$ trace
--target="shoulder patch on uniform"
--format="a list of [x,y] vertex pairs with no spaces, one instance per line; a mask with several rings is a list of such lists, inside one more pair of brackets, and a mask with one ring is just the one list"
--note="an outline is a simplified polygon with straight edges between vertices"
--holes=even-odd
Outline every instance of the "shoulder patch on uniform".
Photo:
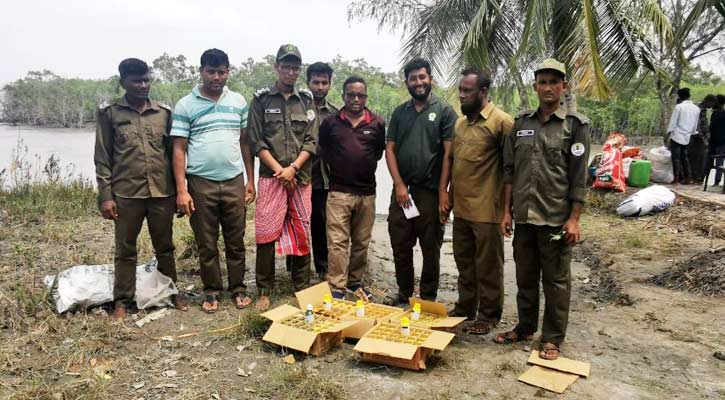
[[582,156],[585,152],[585,148],[584,144],[580,142],[575,142],[571,147],[571,152],[574,156],[578,157]]
[[110,107],[111,103],[109,101],[105,100],[99,104],[99,109],[102,110],[106,109],[106,108]]
[[254,92],[254,97],[261,97],[261,96],[270,92],[270,88],[261,88]]
[[311,99],[313,98],[313,94],[308,89],[302,88],[303,89],[299,89],[298,91],[300,94],[305,96]]
[[568,112],[567,115],[568,116],[578,119],[581,124],[587,124],[590,122],[589,118],[577,112]]

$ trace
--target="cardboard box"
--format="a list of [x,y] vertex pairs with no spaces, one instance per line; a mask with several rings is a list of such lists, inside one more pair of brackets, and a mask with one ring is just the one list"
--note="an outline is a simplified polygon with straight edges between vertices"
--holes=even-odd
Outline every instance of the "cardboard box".
[[295,293],[300,309],[305,309],[307,304],[312,304],[314,313],[320,315],[345,321],[357,321],[357,323],[347,328],[343,332],[343,336],[349,338],[360,339],[364,334],[378,323],[387,322],[392,318],[402,314],[404,310],[400,308],[374,303],[369,303],[365,304],[365,317],[358,317],[356,314],[356,305],[354,302],[340,299],[332,299],[332,309],[328,311],[324,309],[323,298],[326,294],[331,296],[331,291],[327,282],[323,282],[301,291]]
[[389,365],[412,370],[421,370],[426,368],[426,361],[429,355],[435,350],[444,350],[453,339],[455,334],[410,326],[410,336],[402,336],[399,324],[380,323],[370,330],[359,340],[354,350],[361,352],[364,361]]
[[[465,317],[448,317],[445,305],[441,303],[411,297],[409,301],[411,308],[389,320],[389,322],[397,325],[402,317],[408,317],[410,321],[411,326],[430,329],[447,332],[454,332],[459,325],[463,323],[466,319]],[[421,312],[420,319],[414,321],[411,316],[412,312],[412,308],[415,303],[421,303]]]
[[317,356],[323,354],[343,342],[343,330],[355,324],[355,321],[342,321],[316,314],[313,324],[309,324],[305,321],[304,312],[298,308],[288,305],[283,305],[260,315],[274,321],[263,338],[264,341]]

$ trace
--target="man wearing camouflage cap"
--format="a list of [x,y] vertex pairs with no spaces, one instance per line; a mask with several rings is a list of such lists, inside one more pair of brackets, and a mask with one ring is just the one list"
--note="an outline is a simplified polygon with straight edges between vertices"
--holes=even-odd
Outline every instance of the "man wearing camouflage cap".
[[258,187],[258,197],[255,220],[257,250],[256,269],[256,281],[259,294],[256,305],[257,309],[264,310],[270,306],[269,296],[274,286],[275,274],[275,242],[278,253],[292,256],[291,271],[294,290],[302,290],[309,284],[310,268],[311,164],[306,161],[317,151],[312,131],[316,114],[311,93],[302,90],[298,91],[295,86],[301,67],[301,56],[297,47],[287,43],[279,48],[274,66],[278,79],[272,87],[258,90],[253,96],[249,121],[249,133],[254,152],[260,159]]
[[513,244],[518,292],[517,303],[519,322],[511,331],[499,333],[494,340],[498,343],[509,343],[521,340],[530,340],[538,328],[539,300],[539,279],[543,285],[545,304],[541,342],[540,357],[551,360],[559,358],[559,348],[565,337],[568,320],[571,289],[571,247],[579,241],[580,232],[579,219],[587,193],[586,175],[590,143],[589,136],[589,120],[581,114],[569,111],[561,103],[561,97],[567,86],[565,65],[556,60],[547,58],[534,72],[535,78],[534,88],[541,103],[536,111],[525,111],[518,116],[511,132],[504,141],[504,215],[501,225],[502,233],[507,237],[512,236],[512,220],[516,222]]

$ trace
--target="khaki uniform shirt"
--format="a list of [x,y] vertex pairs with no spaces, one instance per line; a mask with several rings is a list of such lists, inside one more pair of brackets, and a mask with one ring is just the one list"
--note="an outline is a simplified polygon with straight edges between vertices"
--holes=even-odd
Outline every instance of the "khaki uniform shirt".
[[569,217],[573,202],[585,203],[587,193],[587,169],[590,145],[590,128],[588,119],[579,113],[567,113],[565,108],[559,107],[546,123],[539,120],[539,110],[524,112],[516,119],[511,134],[507,136],[504,146],[504,183],[513,185],[513,216],[516,223],[526,223],[543,226],[562,226]]
[[317,145],[317,154],[311,157],[309,161],[312,166],[311,174],[312,186],[313,189],[329,189],[329,172],[328,167],[319,156],[320,152],[319,137],[319,127],[328,116],[339,113],[339,109],[325,100],[325,104],[320,107],[314,106],[317,114],[313,126],[313,136]]
[[[299,155],[302,151],[306,151],[312,155],[316,155],[316,145],[313,130],[316,114],[312,100],[312,95],[308,92],[295,90],[287,100],[275,85],[271,89],[260,89],[254,94],[249,115],[248,131],[254,154],[258,155],[260,151],[265,149],[270,151],[275,160],[285,167],[289,166]],[[297,179],[302,184],[309,184],[311,179],[311,169],[312,163],[308,160],[297,173]],[[265,163],[260,163],[259,172],[260,177],[272,177],[274,173]]]
[[458,119],[455,126],[455,134],[452,146],[452,154],[453,162],[451,176],[453,199],[453,211],[455,216],[474,222],[501,223],[503,211],[503,153],[504,139],[511,131],[514,121],[512,117],[498,108],[491,102],[482,111],[478,119],[473,123],[465,116]]
[[115,196],[138,199],[154,197],[166,197],[176,194],[171,165],[171,146],[168,134],[171,122],[171,108],[153,100],[142,115],[130,106],[124,97],[107,104],[103,104],[97,112],[95,153],[94,158],[100,201],[112,200]]

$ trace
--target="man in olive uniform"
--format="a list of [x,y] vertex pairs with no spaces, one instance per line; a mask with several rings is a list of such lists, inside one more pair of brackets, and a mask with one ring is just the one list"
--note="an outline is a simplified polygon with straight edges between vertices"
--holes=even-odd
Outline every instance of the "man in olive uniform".
[[571,247],[579,241],[580,232],[579,219],[587,192],[586,176],[590,142],[589,119],[575,112],[568,112],[560,102],[562,94],[567,88],[565,65],[553,59],[546,59],[535,71],[534,87],[540,102],[538,110],[524,112],[518,116],[504,146],[504,177],[505,189],[504,214],[501,225],[502,233],[508,237],[512,234],[512,219],[516,223],[513,243],[518,292],[517,301],[519,321],[513,330],[497,334],[496,343],[508,343],[532,338],[538,327],[539,303],[539,280],[543,286],[545,303],[541,342],[540,357],[553,360],[559,357],[559,348],[565,337],[567,327],[571,292]]
[[[394,185],[388,217],[388,227],[393,253],[398,291],[388,303],[394,305],[408,302],[408,298],[414,294],[413,248],[418,240],[424,257],[420,285],[420,297],[427,300],[436,300],[439,282],[440,254],[444,230],[440,213],[442,208],[448,208],[448,195],[447,188],[450,165],[449,155],[454,126],[457,116],[452,107],[432,93],[432,82],[430,62],[416,57],[404,66],[406,83],[411,99],[397,107],[392,114],[386,138],[385,157]],[[409,220],[402,209],[411,207],[411,197],[420,215]]]
[[[101,105],[97,113],[95,150],[94,157],[99,194],[100,209],[102,216],[115,222],[114,291],[114,319],[122,319],[126,314],[126,309],[132,305],[135,294],[137,255],[137,238],[146,218],[158,265],[158,270],[175,282],[177,278],[175,265],[172,226],[175,207],[175,189],[171,166],[170,146],[168,135],[171,122],[171,107],[149,99],[150,82],[149,69],[146,63],[138,59],[130,58],[119,63],[120,84],[126,91],[124,96],[112,102]],[[189,308],[186,299],[181,295],[177,295],[172,299],[176,307],[185,311]]]
[[[328,270],[328,255],[326,227],[326,207],[329,190],[329,176],[328,167],[319,156],[320,148],[318,138],[320,125],[328,116],[337,114],[339,110],[326,99],[331,85],[333,70],[329,64],[322,62],[315,62],[306,68],[307,86],[312,95],[314,107],[317,116],[314,121],[312,134],[317,144],[317,154],[311,157],[311,175],[312,193],[311,236],[313,259],[316,272],[321,282],[325,280]],[[287,259],[287,269],[291,272],[292,260],[291,255]]]
[[499,225],[503,214],[503,146],[505,137],[510,133],[514,121],[512,117],[496,107],[487,97],[491,80],[482,70],[468,69],[463,71],[459,87],[459,98],[463,115],[456,123],[452,154],[453,161],[451,177],[451,188],[455,218],[453,222],[453,251],[459,273],[458,284],[459,297],[452,314],[477,320],[465,330],[470,334],[487,334],[498,322],[502,315],[504,295],[503,274],[504,255],[503,240]]
[[259,294],[255,308],[263,310],[270,306],[269,295],[274,286],[275,272],[275,242],[279,253],[293,257],[291,261],[291,272],[294,290],[302,290],[309,284],[310,266],[311,165],[308,161],[316,152],[316,145],[313,135],[313,128],[316,116],[312,95],[306,91],[299,91],[294,87],[301,69],[301,54],[296,46],[288,44],[280,46],[276,57],[275,68],[278,78],[273,87],[258,90],[253,96],[249,121],[249,134],[254,153],[260,158],[258,189],[259,193],[255,217],[257,250],[256,269],[256,281]]

